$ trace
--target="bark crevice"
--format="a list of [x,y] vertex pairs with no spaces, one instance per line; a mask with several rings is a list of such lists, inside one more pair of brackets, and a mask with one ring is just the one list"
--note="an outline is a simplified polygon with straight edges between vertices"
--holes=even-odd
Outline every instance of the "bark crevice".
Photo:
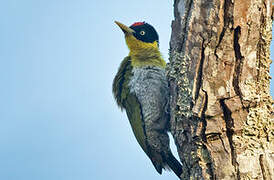
[[231,161],[233,166],[234,166],[236,174],[237,174],[237,179],[240,180],[239,164],[238,164],[237,160],[237,156],[234,143],[233,141],[234,127],[234,119],[232,117],[232,113],[230,109],[229,109],[225,103],[225,99],[221,99],[220,102],[221,107],[223,111],[224,121],[225,119],[226,131],[226,136],[227,136],[230,147],[231,157]]
[[221,32],[219,38],[218,43],[215,50],[216,51],[221,43],[223,38],[225,34],[225,32],[227,28],[229,23],[228,24],[229,20],[228,22],[229,12],[228,13],[229,8],[229,4],[230,0],[224,0],[223,11],[224,15],[223,16],[223,20],[224,24]]
[[202,84],[203,70],[203,66],[205,57],[204,50],[205,50],[204,45],[204,41],[203,39],[201,46],[201,56],[200,60],[197,65],[198,67],[198,71],[197,71],[195,79],[194,78],[195,84],[195,98],[194,96],[195,101],[196,101],[199,95],[199,92],[201,88]]
[[263,161],[263,155],[262,153],[259,157],[259,160],[262,173],[263,177],[264,180],[266,180],[266,173]]
[[201,120],[203,124],[202,125],[202,129],[201,133],[202,139],[204,142],[207,142],[206,133],[207,123],[206,119],[205,114],[207,108],[208,100],[208,96],[206,92],[207,91],[203,91],[205,94],[205,99],[204,106],[202,111]]
[[[182,32],[183,38],[183,42],[185,42],[185,36],[183,35],[187,35],[187,31],[188,27],[189,19],[191,16],[190,16],[192,8],[193,9],[192,5],[193,7],[193,0],[189,0],[188,2],[187,0],[185,4],[189,3],[187,4],[189,5],[186,5],[187,10],[186,11],[185,17],[186,17],[183,28],[183,34]],[[183,44],[181,44],[179,51],[180,52],[184,51],[183,50]]]
[[241,53],[241,48],[239,42],[239,40],[241,32],[241,27],[239,26],[237,26],[234,30],[233,44],[235,57],[235,65],[233,77],[233,87],[236,94],[237,94],[241,99],[242,95],[239,85],[240,84],[239,79],[241,78],[242,66],[243,65],[242,61],[243,57]]

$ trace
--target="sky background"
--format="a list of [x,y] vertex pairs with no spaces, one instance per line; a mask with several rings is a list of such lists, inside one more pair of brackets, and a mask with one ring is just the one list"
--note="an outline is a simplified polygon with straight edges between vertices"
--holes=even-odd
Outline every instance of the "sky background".
[[137,21],[146,21],[153,25],[160,35],[160,49],[165,59],[168,60],[168,52],[171,29],[170,25],[173,18],[173,6],[172,1],[143,0],[135,1],[127,1],[55,0],[10,0],[0,2],[0,82],[2,86],[0,93],[0,179],[7,180],[121,180],[129,179],[173,180],[177,177],[172,173],[164,172],[162,176],[158,175],[152,164],[136,142],[125,114],[118,109],[114,101],[111,90],[112,81],[121,61],[128,53],[121,30],[114,23],[114,19],[129,25]]

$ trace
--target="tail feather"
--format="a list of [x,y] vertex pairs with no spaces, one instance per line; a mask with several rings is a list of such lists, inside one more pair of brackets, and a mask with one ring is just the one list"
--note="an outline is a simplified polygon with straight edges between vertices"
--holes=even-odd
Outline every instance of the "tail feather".
[[180,177],[182,173],[182,166],[180,162],[170,153],[167,158],[167,164],[174,173],[180,178]]
[[162,165],[157,162],[153,161],[152,162],[155,168],[159,174],[162,174],[162,167],[163,169]]
[[151,158],[151,160],[155,168],[159,174],[162,174],[162,169],[168,170],[172,170],[179,178],[179,180],[182,173],[182,166],[179,161],[175,158],[171,152],[168,153],[168,155],[160,154],[162,155],[157,157],[159,158],[155,158],[157,155],[161,155],[159,154],[153,154],[156,156],[153,158]]

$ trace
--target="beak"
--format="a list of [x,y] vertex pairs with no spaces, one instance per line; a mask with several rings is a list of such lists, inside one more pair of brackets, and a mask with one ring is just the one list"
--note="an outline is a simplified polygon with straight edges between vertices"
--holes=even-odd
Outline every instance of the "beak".
[[135,31],[127,26],[117,21],[114,22],[121,28],[121,29],[124,33],[125,35],[129,35],[134,33]]

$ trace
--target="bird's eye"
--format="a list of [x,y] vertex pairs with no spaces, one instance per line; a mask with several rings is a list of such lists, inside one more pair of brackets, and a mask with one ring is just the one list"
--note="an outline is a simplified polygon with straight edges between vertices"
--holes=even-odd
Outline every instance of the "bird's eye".
[[145,31],[140,31],[140,35],[145,35]]

